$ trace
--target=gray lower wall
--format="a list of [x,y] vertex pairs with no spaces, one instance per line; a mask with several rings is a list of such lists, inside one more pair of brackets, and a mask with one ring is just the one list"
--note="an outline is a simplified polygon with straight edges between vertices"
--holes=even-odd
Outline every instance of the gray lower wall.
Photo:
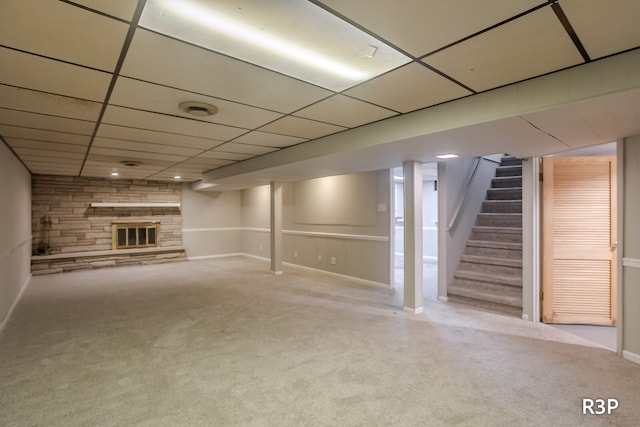
[[0,205],[0,324],[1,326],[30,278],[31,234],[31,177],[29,172],[16,158],[13,154],[4,144],[0,142],[0,197],[2,201]]
[[620,287],[622,303],[620,317],[622,332],[622,350],[624,355],[640,363],[640,193],[638,189],[640,178],[640,135],[624,139],[622,148],[623,176],[622,188],[623,222],[622,244],[623,270],[619,276],[622,282]]

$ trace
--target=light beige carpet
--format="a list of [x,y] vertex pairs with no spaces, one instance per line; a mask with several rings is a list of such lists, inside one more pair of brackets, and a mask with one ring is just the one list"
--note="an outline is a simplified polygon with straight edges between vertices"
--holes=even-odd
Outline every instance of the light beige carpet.
[[[428,300],[423,315],[404,314],[398,296],[391,290],[368,287],[330,276],[297,269],[286,269],[284,276],[272,276],[265,261],[237,257],[172,264],[71,273],[33,278],[0,337],[0,426],[516,426],[639,425],[640,366],[620,358],[616,354],[548,326]],[[618,398],[620,407],[611,416],[582,415],[582,398]]]

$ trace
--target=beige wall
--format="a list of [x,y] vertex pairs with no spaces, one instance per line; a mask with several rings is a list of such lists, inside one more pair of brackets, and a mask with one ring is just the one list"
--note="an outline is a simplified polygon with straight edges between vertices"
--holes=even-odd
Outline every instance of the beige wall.
[[242,241],[242,248],[244,253],[254,256],[265,258],[270,258],[270,185],[261,186],[242,190],[241,195],[242,223],[243,228]]
[[183,184],[182,199],[183,244],[190,259],[204,258],[242,253],[242,246],[241,191],[219,192],[195,191],[190,189],[189,184]]
[[622,248],[623,265],[621,291],[622,308],[621,312],[622,342],[623,355],[640,363],[640,193],[638,189],[640,178],[640,136],[634,136],[624,140],[622,148],[623,176],[622,188],[623,210],[622,215],[623,219]]
[[31,234],[31,179],[30,174],[5,145],[0,142],[0,198],[2,202],[0,206],[0,326],[4,321],[30,276]]
[[[357,278],[365,281],[388,285],[390,280],[390,240],[391,208],[390,204],[391,178],[389,170],[330,177],[283,184],[283,261],[289,263]],[[335,257],[335,264],[330,263]],[[322,211],[328,215],[321,215]]]

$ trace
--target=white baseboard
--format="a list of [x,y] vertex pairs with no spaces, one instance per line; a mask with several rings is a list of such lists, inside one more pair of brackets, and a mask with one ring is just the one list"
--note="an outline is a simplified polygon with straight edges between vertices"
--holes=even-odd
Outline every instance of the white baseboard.
[[[354,282],[376,287],[390,288],[390,285],[383,283],[368,280],[327,271],[304,266],[285,262],[281,263],[288,267],[302,269],[330,275]],[[229,254],[213,255],[188,257],[187,260],[199,260],[221,258],[235,256],[242,256],[255,259],[262,261],[269,262],[270,258],[263,257],[246,253],[233,253]],[[274,274],[279,275],[283,274],[283,271],[279,271]]]
[[210,259],[221,258],[237,256],[242,256],[246,254],[242,253],[227,253],[225,254],[212,255],[196,256],[188,256],[187,259],[190,260],[197,260]]
[[3,320],[0,323],[0,332],[1,334],[11,316],[14,310],[21,298],[23,294],[27,287],[32,275],[33,274],[29,273],[21,287],[19,292]]
[[633,362],[640,364],[640,355],[624,350],[622,352],[623,359],[624,358]]
[[354,282],[371,286],[378,287],[386,288],[390,288],[390,285],[384,283],[372,281],[351,276],[344,275],[336,273],[304,266],[285,262],[282,264],[289,267],[312,271],[326,274],[337,277]]
[[404,307],[404,311],[409,313],[416,314],[422,313],[424,311],[424,307],[412,308],[408,307]]

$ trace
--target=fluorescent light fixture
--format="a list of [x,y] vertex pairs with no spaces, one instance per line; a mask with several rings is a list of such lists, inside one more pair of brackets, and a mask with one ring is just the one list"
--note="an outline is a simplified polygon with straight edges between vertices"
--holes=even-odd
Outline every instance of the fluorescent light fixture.
[[441,159],[448,159],[460,157],[458,155],[454,154],[443,154],[441,155],[437,155],[434,157]]
[[242,41],[313,67],[351,79],[358,80],[366,77],[366,73],[339,62],[286,40],[275,37],[258,29],[219,14],[212,10],[187,1],[165,1],[162,5],[168,10],[192,21],[199,23]]
[[175,177],[174,175],[174,179],[178,180],[182,178],[181,177],[180,175],[176,175]]
[[111,172],[111,176],[119,176],[119,173],[117,172]]
[[140,21],[141,26],[208,49],[336,91],[343,90],[365,80],[410,62],[410,58],[323,9],[308,1],[295,0],[216,2],[201,0],[148,0]]

